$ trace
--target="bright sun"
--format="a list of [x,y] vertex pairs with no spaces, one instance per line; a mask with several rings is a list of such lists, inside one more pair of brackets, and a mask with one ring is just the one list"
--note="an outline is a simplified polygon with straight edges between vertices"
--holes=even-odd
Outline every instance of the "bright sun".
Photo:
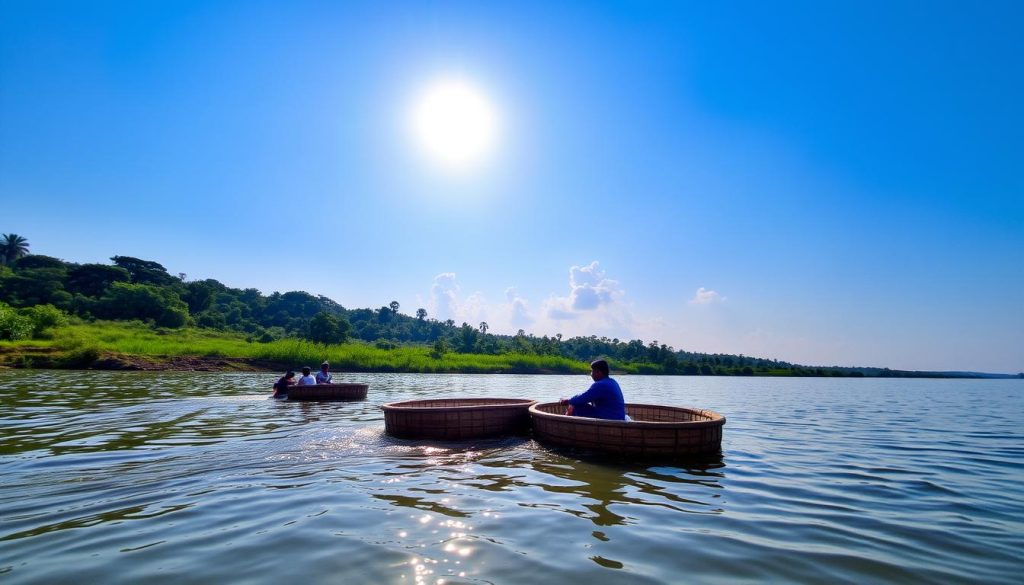
[[461,79],[445,79],[432,84],[417,98],[412,113],[412,126],[417,142],[432,159],[446,167],[455,168],[467,168],[479,163],[491,153],[495,145],[498,131],[497,113],[485,95],[470,83]]

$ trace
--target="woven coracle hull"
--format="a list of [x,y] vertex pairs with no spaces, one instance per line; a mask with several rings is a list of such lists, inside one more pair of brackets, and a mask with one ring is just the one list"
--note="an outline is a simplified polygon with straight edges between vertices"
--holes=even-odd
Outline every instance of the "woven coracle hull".
[[318,385],[290,386],[288,390],[288,400],[311,401],[341,401],[362,400],[366,398],[369,386],[365,384],[316,384]]
[[566,406],[553,402],[535,404],[530,408],[534,437],[543,443],[610,454],[658,458],[718,454],[721,449],[722,432],[726,417],[708,410],[653,405],[627,404],[626,411],[633,421],[616,421],[563,415]]
[[481,398],[415,400],[383,404],[386,432],[392,436],[411,439],[461,440],[527,433],[530,423],[529,407],[536,401],[525,399]]

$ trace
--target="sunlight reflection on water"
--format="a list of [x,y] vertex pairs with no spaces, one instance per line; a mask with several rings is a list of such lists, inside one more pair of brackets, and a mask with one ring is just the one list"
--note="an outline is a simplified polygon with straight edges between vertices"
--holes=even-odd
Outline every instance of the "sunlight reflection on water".
[[[543,580],[597,583],[669,583],[687,580],[1014,582],[1022,567],[1022,381],[766,379],[622,377],[629,401],[711,408],[728,416],[721,457],[699,463],[615,461],[548,449],[523,436],[454,443],[394,439],[384,433],[380,403],[406,399],[468,395],[552,399],[586,388],[585,376],[347,375],[346,380],[371,384],[369,400],[349,403],[289,403],[267,399],[272,374],[16,372],[0,372],[0,481],[0,574],[5,582],[98,582],[179,581],[184,569],[192,582],[278,581],[408,583],[531,583]],[[964,424],[966,408],[979,423]]]

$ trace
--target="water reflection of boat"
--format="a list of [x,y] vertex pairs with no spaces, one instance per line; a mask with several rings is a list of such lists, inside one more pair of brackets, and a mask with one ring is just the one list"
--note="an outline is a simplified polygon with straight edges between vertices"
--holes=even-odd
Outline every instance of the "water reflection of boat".
[[448,399],[414,400],[390,403],[383,405],[386,432],[396,437],[414,439],[461,440],[524,433],[529,429],[530,419],[528,409],[536,401],[525,399],[491,398],[454,398]]
[[342,383],[335,384],[322,384],[299,386],[289,386],[288,391],[288,400],[309,401],[343,401],[362,400],[366,398],[368,390],[368,384]]
[[[634,506],[648,506],[682,513],[717,514],[722,512],[724,465],[720,457],[702,457],[700,463],[687,462],[686,467],[654,467],[638,461],[609,463],[609,457],[568,459],[554,452],[541,450],[524,457],[495,457],[478,460],[482,467],[495,469],[491,474],[473,470],[472,477],[459,478],[461,484],[496,492],[509,491],[525,492],[537,488],[552,495],[535,499],[541,503],[519,502],[522,507],[551,509],[588,519],[597,526],[606,527],[628,524],[640,508]],[[594,533],[596,539],[607,540],[606,533]]]
[[535,404],[528,409],[532,418],[534,437],[542,443],[621,455],[659,458],[716,454],[721,450],[722,430],[726,417],[709,410],[640,404],[626,404],[626,411],[632,421],[619,421],[563,415],[565,406],[556,402]]

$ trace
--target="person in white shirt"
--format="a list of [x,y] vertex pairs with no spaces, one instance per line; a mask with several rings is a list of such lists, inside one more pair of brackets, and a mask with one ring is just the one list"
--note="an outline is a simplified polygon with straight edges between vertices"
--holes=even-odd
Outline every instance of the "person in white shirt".
[[320,367],[320,371],[316,374],[315,378],[317,384],[330,384],[332,381],[332,376],[329,372],[329,363],[325,360]]
[[311,369],[308,367],[303,367],[302,370],[303,375],[298,381],[296,386],[314,385],[317,383],[315,378],[311,374]]

